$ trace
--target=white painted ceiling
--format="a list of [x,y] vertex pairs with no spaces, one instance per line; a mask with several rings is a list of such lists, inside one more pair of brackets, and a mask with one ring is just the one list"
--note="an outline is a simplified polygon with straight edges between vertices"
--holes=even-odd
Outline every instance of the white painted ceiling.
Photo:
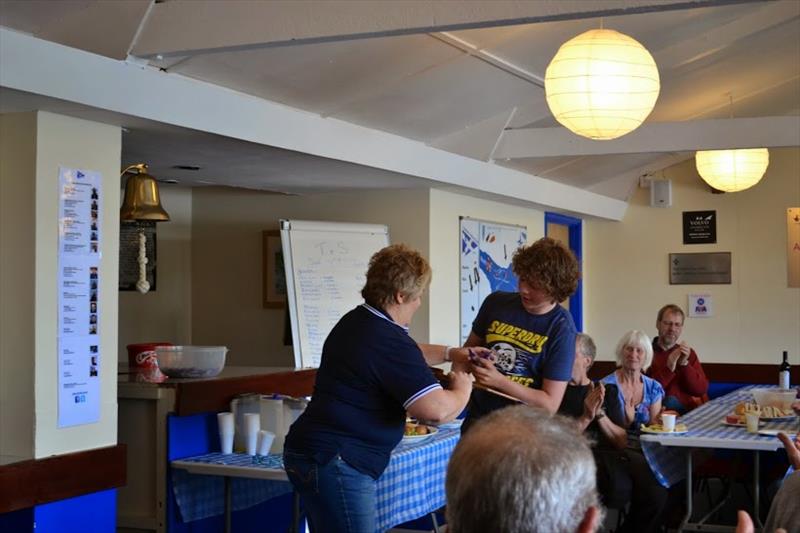
[[[522,129],[559,127],[548,111],[541,82],[548,62],[565,40],[601,24],[632,36],[648,48],[658,64],[663,88],[648,122],[682,122],[716,118],[773,117],[800,114],[800,0],[761,1],[701,0],[679,4],[710,6],[663,10],[680,2],[661,1],[575,2],[561,4],[575,9],[542,22],[418,32],[392,9],[415,9],[411,2],[301,2],[304,11],[282,11],[281,26],[300,36],[310,34],[314,10],[342,4],[342,20],[331,16],[325,38],[271,39],[269,23],[259,42],[245,42],[252,22],[242,14],[263,15],[270,2],[221,2],[239,5],[220,18],[201,17],[208,2],[121,0],[110,2],[86,1],[1,1],[0,25],[45,39],[121,60],[139,54],[151,66],[319,115],[397,135],[486,162],[503,146],[503,133]],[[355,188],[432,186],[431,181],[391,172],[123,116],[104,118],[130,130],[123,137],[124,163],[146,160],[159,178],[178,178],[191,185],[209,183],[296,193]],[[691,150],[674,153],[650,152],[583,156],[563,155],[518,157],[493,163],[625,201],[640,177],[692,156]],[[10,111],[36,107],[86,116],[90,109],[4,89],[0,96],[0,110]],[[379,20],[382,8],[397,21],[390,31],[357,32],[348,25],[358,23],[359,3],[367,23]],[[451,10],[463,9],[465,18],[486,2],[440,2]],[[202,170],[192,173],[174,170],[174,165],[198,165]],[[610,6],[618,14],[601,19],[591,15]],[[180,52],[181,38],[192,41],[191,51]],[[543,12],[554,9],[552,3],[538,2]],[[524,4],[534,13],[538,0]],[[178,49],[168,49],[168,40],[174,40]],[[287,2],[272,2],[277,11]]]

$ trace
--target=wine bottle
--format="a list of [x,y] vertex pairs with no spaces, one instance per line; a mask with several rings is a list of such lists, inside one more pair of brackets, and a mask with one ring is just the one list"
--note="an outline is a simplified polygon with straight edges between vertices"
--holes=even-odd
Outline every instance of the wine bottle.
[[783,359],[781,364],[779,368],[779,387],[786,390],[790,389],[790,365],[788,361],[788,352],[783,350]]

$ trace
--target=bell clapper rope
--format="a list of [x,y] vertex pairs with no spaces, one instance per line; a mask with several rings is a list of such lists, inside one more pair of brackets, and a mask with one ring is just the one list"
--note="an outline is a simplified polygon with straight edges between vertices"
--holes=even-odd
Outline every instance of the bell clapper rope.
[[139,275],[136,287],[137,291],[143,294],[147,293],[150,289],[150,285],[147,279],[146,264],[147,266],[148,261],[146,253],[146,236],[143,229],[140,229],[138,237],[139,247],[137,260],[139,268]]

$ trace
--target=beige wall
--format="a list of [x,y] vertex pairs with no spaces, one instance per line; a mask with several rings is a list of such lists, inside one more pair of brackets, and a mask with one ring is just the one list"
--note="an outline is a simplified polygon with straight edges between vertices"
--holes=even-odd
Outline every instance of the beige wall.
[[153,342],[170,342],[174,344],[191,344],[191,321],[192,317],[191,294],[192,267],[191,258],[192,190],[162,183],[159,188],[162,205],[171,217],[170,222],[157,223],[157,281],[156,290],[143,294],[133,291],[119,291],[119,329],[118,352],[120,361],[127,362],[127,345],[132,343]]
[[[797,290],[785,288],[785,207],[800,204],[798,150],[774,150],[767,178],[753,190],[735,194],[711,195],[697,177],[691,160],[665,171],[673,186],[673,208],[665,209],[649,208],[649,190],[638,189],[623,222],[586,221],[584,237],[584,317],[587,331],[598,339],[601,357],[609,360],[616,340],[626,329],[640,328],[652,334],[656,309],[669,300],[685,306],[688,293],[710,292],[714,298],[715,318],[687,320],[686,337],[707,361],[774,362],[782,349],[789,349],[796,361],[800,343],[797,325],[800,320],[800,298]],[[159,325],[148,314],[134,338],[131,326],[121,326],[127,338],[119,343],[147,340],[166,340],[230,346],[229,365],[292,365],[291,347],[283,347],[284,310],[262,309],[261,230],[277,229],[279,218],[342,221],[389,224],[391,242],[406,242],[426,254],[435,270],[429,295],[412,324],[412,334],[417,340],[453,344],[458,343],[459,303],[459,215],[527,226],[530,242],[544,235],[544,212],[438,190],[357,192],[296,197],[225,188],[195,188],[190,199],[177,190],[170,199],[168,189],[163,187],[164,203],[175,221],[159,225],[159,291],[177,291],[167,310],[153,305]],[[671,251],[732,251],[734,284],[724,286],[669,286],[667,275],[667,254]],[[718,245],[682,246],[681,211],[713,209],[718,211]],[[133,320],[149,308],[133,294],[122,296],[121,320]],[[177,250],[165,251],[167,236],[172,232]],[[191,336],[181,323],[191,312]],[[127,308],[132,305],[140,305],[136,313]],[[739,309],[754,309],[753,313],[739,313]],[[168,254],[178,252],[168,263]]]
[[32,113],[0,115],[0,455],[28,459],[33,457],[34,421],[33,417],[35,348],[34,341],[34,281],[36,211],[35,196],[36,115]]
[[[35,458],[116,444],[117,420],[116,382],[118,241],[118,198],[121,137],[120,128],[43,112],[18,116],[5,116],[2,120],[2,214],[2,265],[3,269],[2,326],[1,379],[3,452]],[[100,419],[97,423],[58,429],[58,356],[57,352],[58,270],[58,224],[59,166],[97,171],[102,175],[103,194],[101,231],[104,236],[100,266],[99,304],[101,329],[100,346]]]
[[[116,127],[38,111],[36,162],[36,291],[35,436],[35,458],[116,444],[117,430],[117,384],[116,367],[118,304],[118,262],[119,202],[118,194],[121,147],[121,129]],[[101,231],[104,239],[101,245],[99,300],[101,330],[100,347],[100,419],[99,423],[57,429],[57,314],[58,166],[93,170],[102,174],[102,210]]]
[[230,349],[228,365],[271,365],[288,366],[293,364],[291,348],[282,346],[284,310],[262,309],[261,230],[277,229],[280,218],[388,224],[391,243],[404,242],[421,251],[431,262],[434,272],[430,291],[412,322],[411,335],[420,342],[458,343],[459,325],[459,215],[528,226],[529,239],[534,240],[544,234],[543,212],[448,192],[433,190],[411,190],[326,194],[298,197],[275,195],[240,189],[214,188],[198,188],[193,190],[192,213],[192,341],[198,344],[226,344]]
[[[316,195],[299,197],[269,194],[243,189],[213,188],[197,188],[193,190],[192,211],[192,342],[198,344],[218,344],[230,347],[227,365],[294,366],[291,348],[282,346],[285,310],[266,309],[262,308],[262,230],[278,230],[278,219],[324,220],[363,223],[387,224],[390,229],[390,243],[404,242],[426,254],[428,247],[428,191],[359,192]],[[428,335],[427,307],[423,306],[414,318],[410,334],[423,341]]]
[[[707,318],[687,318],[683,337],[695,347],[703,361],[716,362],[777,364],[782,350],[789,350],[792,364],[800,364],[800,289],[787,288],[786,257],[786,208],[800,205],[800,149],[772,149],[770,165],[762,182],[746,192],[712,195],[697,175],[693,159],[666,169],[664,177],[672,181],[673,206],[666,209],[649,207],[649,189],[637,189],[623,222],[588,221],[585,225],[584,264],[585,328],[597,340],[600,359],[612,359],[615,342],[628,329],[642,329],[650,335],[655,335],[655,315],[662,303],[673,302],[686,308],[689,293],[710,293],[713,299],[714,316]],[[730,251],[732,255],[732,285],[670,285],[668,281],[668,253]],[[682,211],[717,210],[717,243],[708,245],[682,245]]]

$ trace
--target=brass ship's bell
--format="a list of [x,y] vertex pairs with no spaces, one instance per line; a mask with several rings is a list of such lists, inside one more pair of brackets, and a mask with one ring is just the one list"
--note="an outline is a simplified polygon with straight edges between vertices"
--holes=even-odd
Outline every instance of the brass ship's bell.
[[170,217],[161,205],[158,186],[156,179],[147,173],[148,168],[146,164],[141,163],[127,168],[121,174],[132,173],[126,182],[124,199],[120,209],[120,218],[124,221],[144,220],[157,222],[162,221],[169,221]]

